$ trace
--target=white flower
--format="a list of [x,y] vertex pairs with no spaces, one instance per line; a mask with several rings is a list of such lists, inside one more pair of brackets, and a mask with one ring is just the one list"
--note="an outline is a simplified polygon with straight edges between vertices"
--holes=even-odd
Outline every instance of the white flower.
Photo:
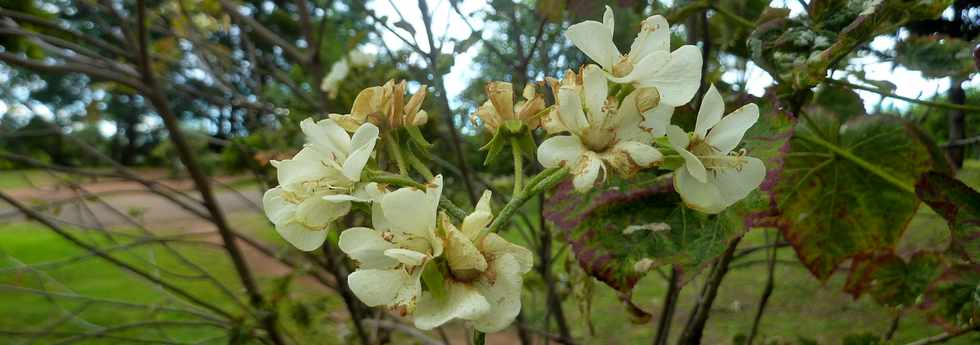
[[405,102],[405,94],[408,84],[404,81],[397,83],[390,79],[385,85],[366,88],[359,93],[355,99],[350,114],[330,114],[330,118],[336,121],[347,130],[352,131],[363,123],[370,122],[384,128],[396,128],[409,125],[414,126],[421,126],[427,122],[427,113],[420,108],[427,93],[425,84],[421,86],[418,91]]
[[342,59],[332,64],[330,71],[322,80],[320,86],[321,90],[327,93],[330,99],[335,99],[338,93],[340,82],[346,78],[350,70],[350,66],[346,59]]
[[564,35],[576,46],[611,75],[610,80],[617,83],[630,83],[639,88],[655,87],[659,92],[662,102],[675,107],[688,103],[700,87],[702,60],[700,50],[692,45],[685,45],[670,53],[670,35],[669,24],[663,16],[658,15],[652,16],[643,21],[641,29],[631,46],[628,54],[622,55],[613,42],[614,20],[612,9],[607,6],[601,23],[594,21],[586,21],[570,26]]
[[364,124],[351,136],[332,120],[324,120],[314,123],[310,118],[301,122],[301,127],[309,142],[304,148],[291,159],[271,162],[276,168],[280,185],[267,191],[263,197],[263,207],[267,216],[281,236],[300,250],[310,251],[319,247],[326,238],[330,223],[348,213],[350,209],[350,202],[360,199],[349,194],[354,188],[354,183],[359,181],[362,170],[372,153],[378,137],[378,128],[371,124]]
[[484,127],[494,134],[506,121],[517,120],[525,124],[532,130],[539,126],[540,120],[534,116],[545,108],[545,101],[542,95],[535,91],[533,84],[527,84],[522,93],[524,101],[514,104],[513,94],[514,92],[512,84],[507,82],[492,81],[486,84],[485,89],[489,99],[470,117],[475,126],[479,118],[482,122]]
[[712,84],[705,95],[697,117],[695,131],[689,134],[677,126],[671,126],[668,130],[668,137],[673,148],[684,158],[685,164],[674,172],[674,187],[687,205],[692,208],[708,214],[718,213],[746,196],[760,185],[766,174],[765,166],[761,160],[745,155],[745,150],[733,151],[739,143],[747,130],[759,119],[759,108],[754,104],[748,104],[723,117],[724,104],[721,96]]
[[338,247],[358,263],[358,269],[348,276],[348,283],[354,294],[368,306],[386,306],[397,310],[404,316],[415,310],[416,300],[422,292],[420,278],[426,264],[443,253],[443,241],[436,236],[437,209],[442,189],[442,178],[440,174],[429,184],[425,192],[414,188],[403,188],[386,194],[375,185],[366,192],[374,202],[372,208],[373,229],[361,227],[348,229],[340,234]]
[[350,51],[350,53],[334,63],[328,73],[323,79],[320,86],[321,90],[327,93],[330,99],[336,98],[339,88],[340,82],[344,80],[349,75],[351,67],[363,67],[368,66],[374,63],[375,59],[374,55],[356,50]]
[[523,275],[533,268],[533,255],[529,250],[509,242],[494,233],[487,234],[481,239],[477,239],[482,229],[489,225],[493,217],[490,208],[490,192],[485,192],[473,213],[464,219],[461,230],[452,225],[446,216],[441,217],[446,245],[446,272],[444,272],[444,296],[437,296],[431,291],[423,292],[414,317],[415,327],[428,330],[455,319],[469,320],[475,329],[487,333],[502,330],[511,324],[521,310]]
[[[620,102],[608,94],[608,84],[603,72],[595,64],[584,67],[581,77],[569,70],[559,86],[553,81],[553,86],[556,90],[556,108],[548,115],[544,126],[551,132],[567,132],[571,134],[554,136],[544,141],[537,149],[539,162],[546,167],[569,166],[575,189],[581,192],[589,190],[600,176],[600,171],[612,168],[622,176],[630,176],[642,168],[653,166],[662,160],[662,154],[650,144],[657,131],[641,127],[642,117],[638,108],[645,106],[641,98],[647,98],[642,90],[633,91]],[[667,111],[658,110],[654,112],[671,114]]]

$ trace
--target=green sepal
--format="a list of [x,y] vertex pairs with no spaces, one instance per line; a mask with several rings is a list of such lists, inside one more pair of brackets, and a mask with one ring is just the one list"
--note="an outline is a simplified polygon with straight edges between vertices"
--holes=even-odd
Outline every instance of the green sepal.
[[444,284],[444,277],[437,260],[426,265],[422,273],[422,279],[425,286],[435,299],[440,300],[444,299],[446,295],[446,292]]
[[426,140],[418,127],[414,126],[404,126],[405,129],[409,136],[410,141],[415,144],[419,147],[427,150],[433,146],[433,145]]
[[505,147],[508,140],[505,135],[503,130],[498,130],[493,136],[491,140],[487,144],[480,148],[480,151],[487,151],[486,157],[483,165],[490,165],[495,162],[498,157]]

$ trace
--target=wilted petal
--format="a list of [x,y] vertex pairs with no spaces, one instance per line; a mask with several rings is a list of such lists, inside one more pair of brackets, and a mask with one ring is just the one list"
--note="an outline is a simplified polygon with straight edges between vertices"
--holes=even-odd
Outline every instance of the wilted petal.
[[717,213],[725,208],[724,202],[718,188],[712,183],[699,181],[692,176],[687,169],[677,169],[674,173],[674,183],[675,189],[687,206],[704,213],[712,214]]
[[757,105],[750,103],[738,109],[721,119],[711,130],[707,135],[706,140],[711,146],[720,151],[720,154],[726,154],[733,150],[742,139],[745,133],[751,126],[755,124],[759,117],[759,109]]
[[701,138],[705,138],[709,129],[718,124],[724,114],[725,106],[721,95],[715,87],[711,85],[705,94],[702,100],[697,117],[696,126],[694,131],[695,135]]
[[757,188],[765,178],[766,174],[766,169],[762,161],[753,157],[742,157],[745,161],[740,170],[732,169],[725,169],[717,171],[713,181],[717,186],[724,200],[725,208],[746,197],[749,193]]
[[411,275],[402,269],[392,269],[388,270],[376,269],[362,269],[356,271],[348,276],[348,283],[351,290],[362,302],[371,307],[383,305],[387,306],[406,305],[411,305],[412,299],[419,295],[421,288],[418,275]]
[[525,273],[529,271],[533,268],[534,258],[534,254],[528,249],[510,242],[495,233],[488,233],[481,242],[481,249],[485,255],[493,260],[498,257],[509,255],[515,258],[520,271]]
[[577,166],[585,149],[578,137],[574,136],[554,136],[547,139],[538,147],[537,154],[539,162],[545,167],[549,168],[563,166],[573,167]]
[[574,175],[573,184],[576,191],[581,192],[585,192],[593,188],[594,185],[599,176],[600,171],[603,167],[601,160],[594,152],[586,151],[577,165],[572,167],[571,173]]
[[[487,270],[487,262],[483,255],[473,243],[470,239],[450,224],[444,227],[446,234],[446,256],[450,269],[454,272],[462,272],[470,270],[483,271]],[[449,223],[447,218],[444,224]]]
[[491,191],[487,190],[482,195],[473,212],[465,217],[461,226],[461,230],[466,237],[472,240],[478,235],[480,231],[491,223],[493,216],[491,208],[491,199],[492,195]]
[[385,250],[395,248],[394,244],[383,239],[380,232],[369,228],[359,227],[355,227],[346,230],[340,233],[338,245],[340,249],[358,263],[360,269],[389,269],[395,267],[398,262],[390,257],[385,255]]
[[600,65],[605,69],[610,70],[615,62],[619,60],[620,56],[618,49],[613,42],[613,34],[609,28],[605,24],[594,21],[583,21],[583,22],[572,25],[565,31],[565,36],[577,47],[591,59]]
[[288,222],[284,224],[276,224],[275,229],[285,240],[297,248],[303,251],[311,251],[320,247],[326,239],[328,231],[324,229],[312,229],[295,222]]
[[496,112],[504,121],[508,120],[515,119],[513,97],[513,87],[511,83],[505,82],[492,81],[485,85],[485,90]]
[[490,311],[490,305],[486,298],[481,295],[477,289],[463,284],[449,283],[446,286],[446,295],[439,299],[428,292],[424,293],[419,300],[414,316],[415,327],[425,330],[430,330],[454,319],[473,320],[481,317]]
[[700,87],[702,60],[700,49],[691,45],[685,45],[671,53],[667,64],[658,69],[654,75],[637,80],[638,87],[657,87],[660,92],[662,102],[676,107],[685,104],[690,101]]

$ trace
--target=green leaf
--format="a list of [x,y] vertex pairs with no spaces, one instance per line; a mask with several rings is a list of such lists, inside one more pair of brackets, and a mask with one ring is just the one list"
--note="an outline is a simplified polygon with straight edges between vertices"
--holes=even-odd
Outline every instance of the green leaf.
[[820,280],[826,280],[836,269],[840,263],[854,257],[871,257],[891,252],[918,207],[918,200],[914,198],[912,185],[919,175],[938,166],[935,162],[942,159],[934,156],[934,145],[911,124],[896,118],[884,116],[864,116],[855,118],[843,125],[829,112],[810,113],[806,123],[799,126],[791,144],[791,150],[786,159],[782,178],[771,191],[779,215],[777,225],[796,251],[802,263]]
[[975,324],[980,318],[980,265],[957,265],[945,271],[929,288],[926,292],[923,307],[933,320],[938,322],[949,331],[955,331]]
[[923,174],[916,185],[917,196],[948,222],[951,232],[951,238],[949,252],[967,261],[975,263],[980,262],[980,208],[980,194],[962,182],[947,174],[932,172]]
[[919,298],[933,280],[939,276],[944,263],[942,257],[934,253],[919,253],[906,260],[894,254],[887,254],[873,259],[857,258],[852,263],[851,274],[845,286],[845,290],[857,297],[867,289],[878,304],[889,306],[911,306],[917,304]]
[[708,216],[684,207],[669,176],[660,177],[644,173],[632,180],[612,179],[604,186],[583,194],[574,191],[569,180],[558,186],[546,205],[544,215],[565,234],[579,263],[587,273],[621,292],[629,292],[646,271],[635,266],[643,259],[653,260],[654,265],[674,264],[682,266],[687,272],[695,270],[724,251],[727,241],[740,233],[739,220],[731,212],[715,216]]
[[416,30],[414,28],[411,24],[404,20],[399,20],[393,24],[394,26],[402,29],[414,36],[416,34]]

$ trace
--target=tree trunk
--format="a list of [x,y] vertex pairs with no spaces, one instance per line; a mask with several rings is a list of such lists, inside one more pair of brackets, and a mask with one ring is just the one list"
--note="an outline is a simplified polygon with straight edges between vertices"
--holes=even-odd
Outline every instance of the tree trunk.
[[[948,141],[951,145],[947,148],[947,153],[952,163],[958,168],[962,168],[965,157],[965,151],[966,147],[962,145],[956,145],[956,142],[966,137],[966,112],[963,110],[952,110],[948,118]],[[959,78],[954,78],[951,82],[951,86],[949,92],[950,103],[962,105],[966,103],[966,97],[964,89],[962,87],[963,79]]]

